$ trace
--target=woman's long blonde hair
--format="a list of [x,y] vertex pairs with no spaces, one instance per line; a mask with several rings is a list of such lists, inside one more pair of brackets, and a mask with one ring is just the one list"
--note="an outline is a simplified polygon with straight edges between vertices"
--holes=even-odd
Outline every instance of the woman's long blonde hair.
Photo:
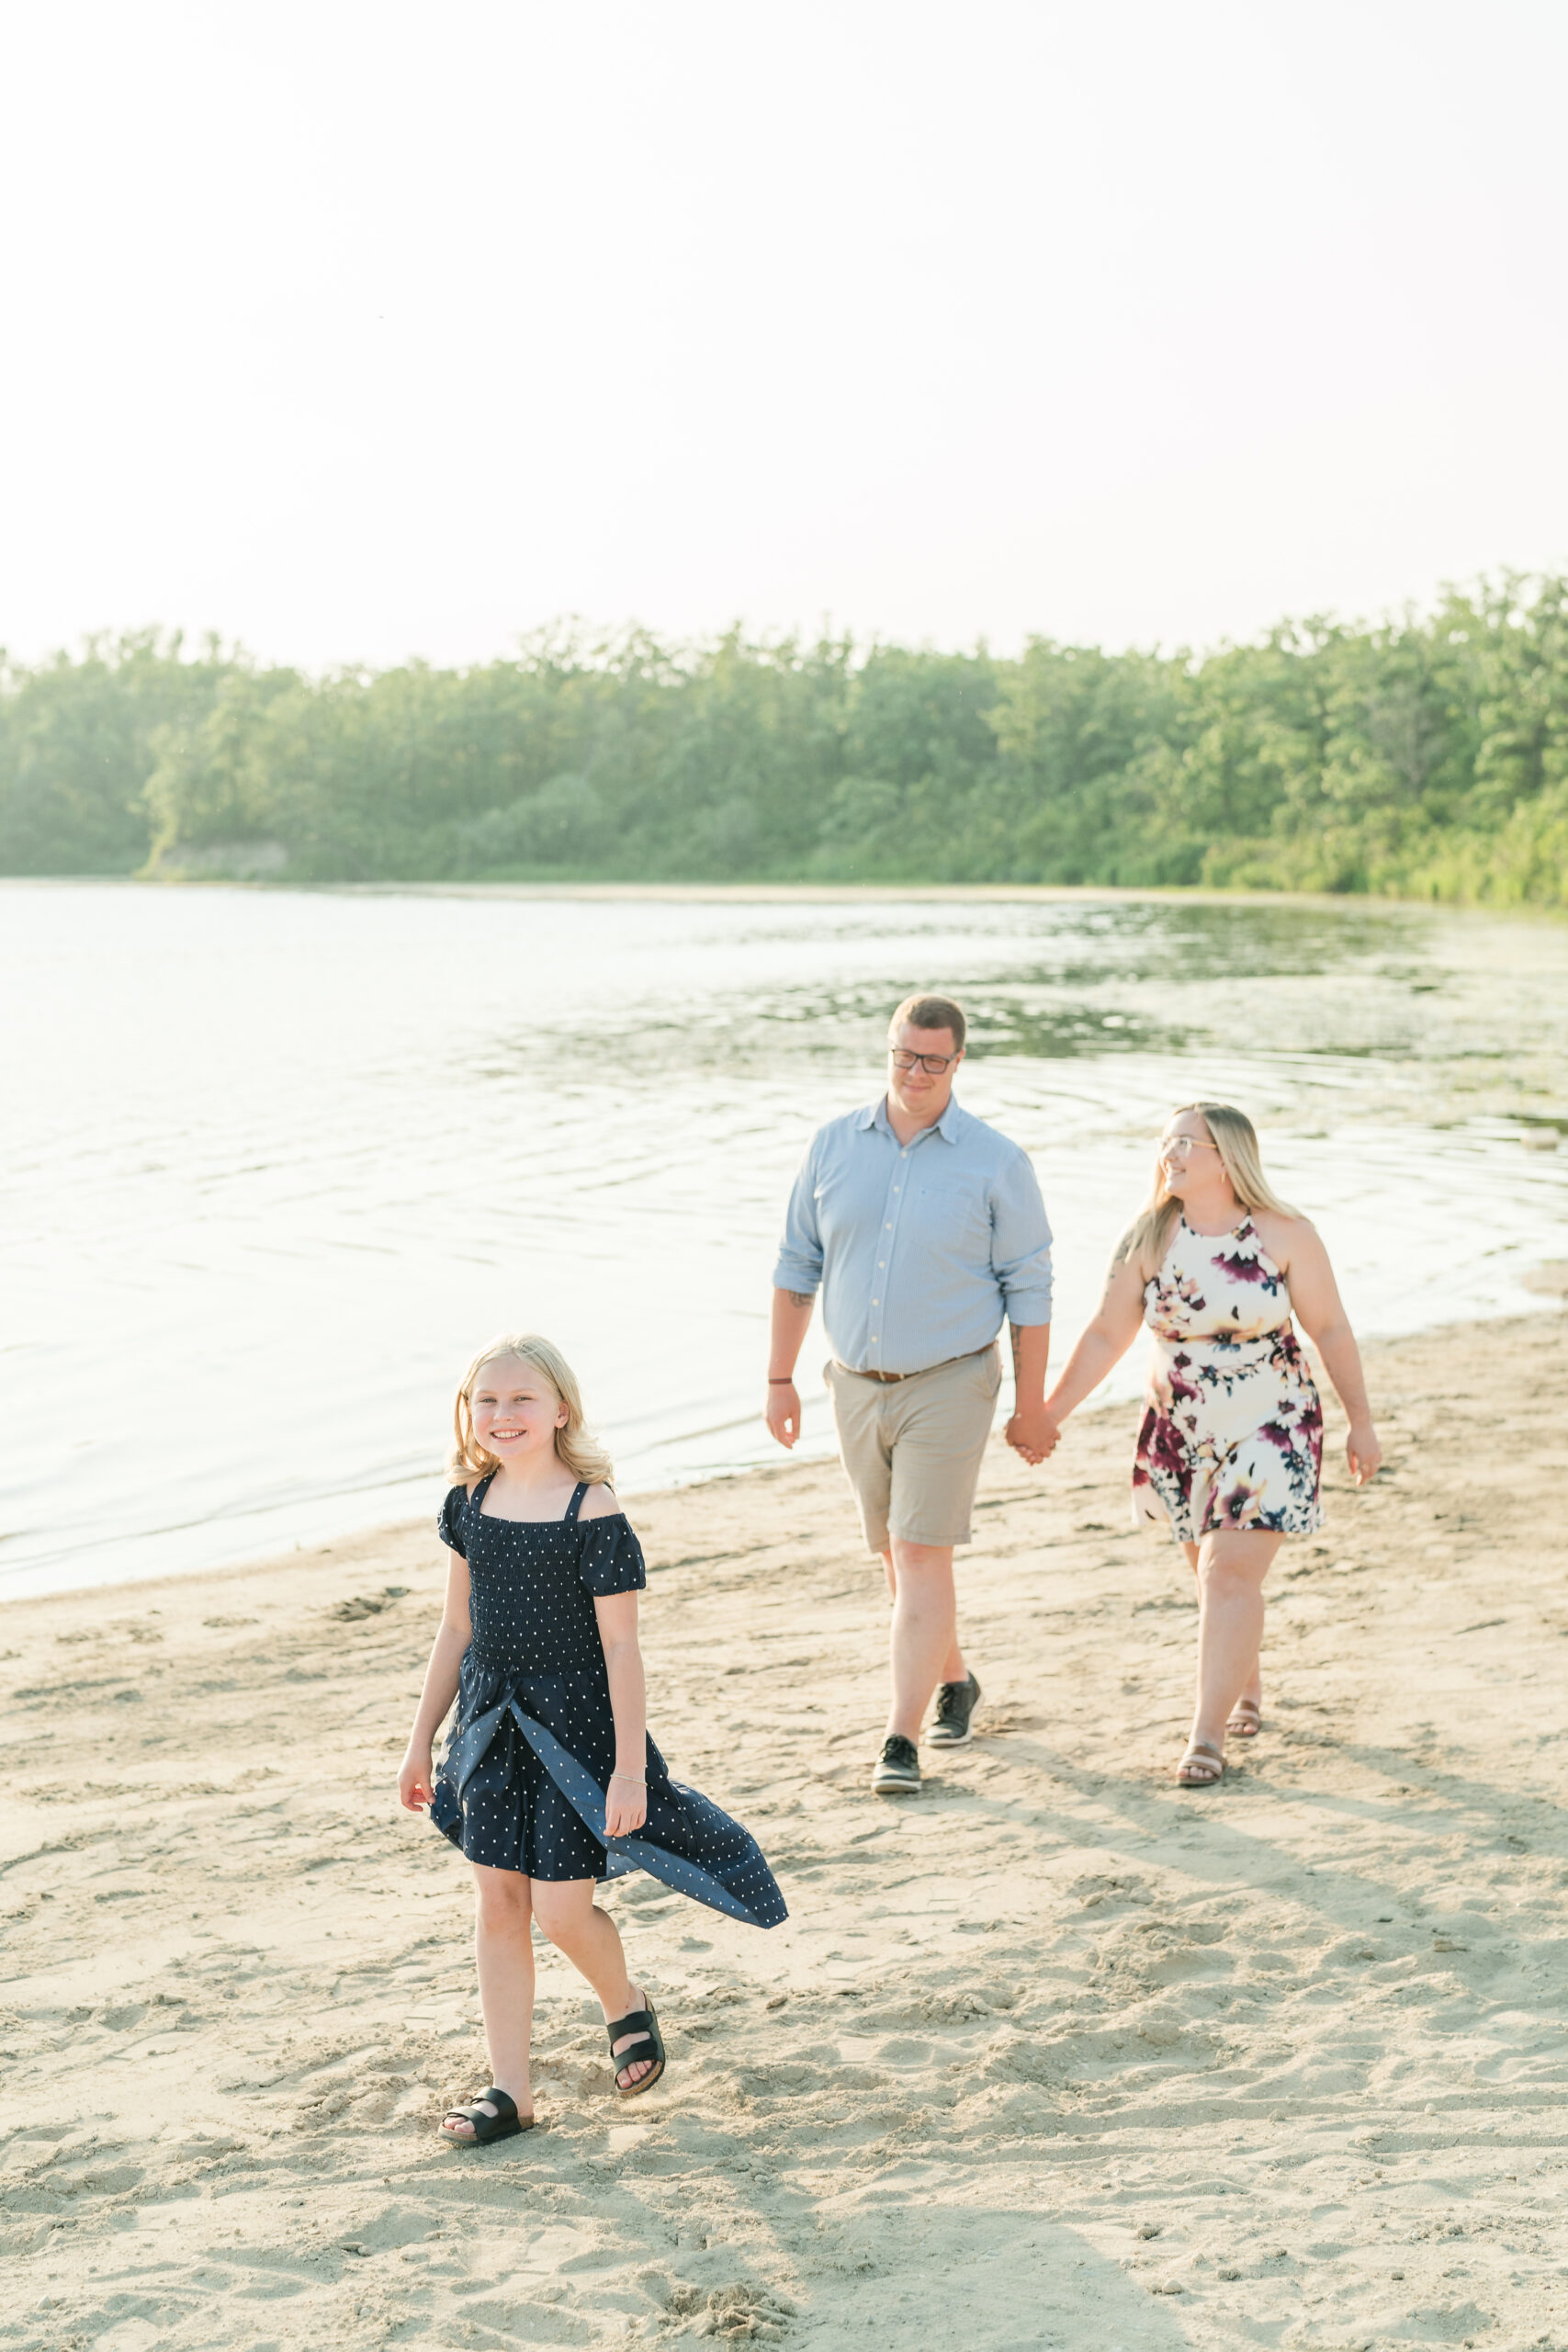
[[[1201,1101],[1176,1107],[1171,1118],[1195,1112],[1202,1116],[1236,1199],[1246,1210],[1265,1209],[1292,1216],[1299,1214],[1277,1196],[1264,1173],[1257,1133],[1249,1118],[1234,1105]],[[1138,1258],[1148,1279],[1161,1265],[1181,1210],[1180,1199],[1167,1190],[1163,1166],[1156,1154],[1153,1189],[1148,1199],[1124,1239],[1119,1255]]]
[[539,1335],[507,1334],[497,1337],[474,1356],[458,1385],[454,1407],[454,1442],[446,1468],[454,1484],[469,1484],[501,1468],[500,1459],[479,1444],[474,1430],[471,1398],[481,1371],[491,1363],[513,1357],[535,1370],[568,1408],[568,1422],[555,1430],[555,1450],[564,1467],[581,1483],[613,1483],[611,1455],[585,1424],[581,1390],[576,1377],[558,1348]]

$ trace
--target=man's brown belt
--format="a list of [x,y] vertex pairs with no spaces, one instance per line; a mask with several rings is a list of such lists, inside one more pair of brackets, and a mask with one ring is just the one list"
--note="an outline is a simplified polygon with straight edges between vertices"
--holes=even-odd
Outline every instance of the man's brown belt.
[[856,1371],[835,1359],[836,1367],[854,1377],[864,1378],[882,1384],[894,1384],[922,1375],[927,1371],[944,1368],[948,1364],[969,1360],[973,1356],[990,1352],[996,1343],[992,1341],[982,1348],[909,1373],[897,1373],[872,1370]]

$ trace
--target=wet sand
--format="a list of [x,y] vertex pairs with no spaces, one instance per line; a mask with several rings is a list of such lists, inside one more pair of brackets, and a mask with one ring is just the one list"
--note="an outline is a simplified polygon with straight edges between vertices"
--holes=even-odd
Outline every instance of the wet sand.
[[746,1817],[774,1860],[793,1917],[765,1936],[634,1879],[606,1895],[661,2009],[672,2064],[645,2101],[615,2100],[596,2016],[572,1972],[542,1951],[536,2132],[484,2153],[446,2150],[432,2135],[444,2102],[483,2083],[462,1864],[422,1821],[397,1813],[391,1782],[438,1603],[439,1557],[429,1532],[408,1528],[225,1575],[17,1603],[0,1612],[14,1772],[1,1851],[5,2346],[275,2352],[297,2346],[664,2345],[701,2337],[850,2346],[1071,2347],[1568,2346],[1563,1898],[1568,1883],[1568,1596],[1562,1575],[1568,1319],[1551,1313],[1370,1350],[1392,1467],[1364,1496],[1335,1467],[1325,1535],[1287,1547],[1271,1583],[1265,1733],[1215,1793],[1175,1790],[1194,1627],[1180,1557],[1124,1530],[1128,1408],[1083,1418],[1043,1475],[996,1450],[964,1579],[966,1634],[987,1694],[973,1747],[934,1758],[918,1801],[875,1801],[864,1787],[883,1698],[884,1603],[832,1465],[796,1464],[649,1499],[634,1510],[656,1567],[644,1616],[655,1730],[674,1769]]

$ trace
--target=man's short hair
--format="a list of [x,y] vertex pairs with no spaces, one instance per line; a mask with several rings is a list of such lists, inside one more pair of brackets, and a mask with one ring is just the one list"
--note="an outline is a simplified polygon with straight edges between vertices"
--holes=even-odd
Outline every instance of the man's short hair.
[[963,1049],[966,1033],[965,1016],[957,1002],[943,996],[932,994],[916,994],[908,997],[897,1007],[890,1019],[890,1035],[895,1034],[901,1024],[907,1023],[921,1031],[945,1029],[952,1034],[955,1049]]

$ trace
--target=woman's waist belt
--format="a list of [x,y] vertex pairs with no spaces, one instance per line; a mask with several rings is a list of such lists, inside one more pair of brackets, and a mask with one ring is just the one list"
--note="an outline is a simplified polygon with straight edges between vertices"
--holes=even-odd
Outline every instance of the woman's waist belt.
[[1298,1344],[1292,1321],[1288,1318],[1279,1326],[1261,1331],[1244,1334],[1230,1332],[1166,1334],[1156,1330],[1151,1333],[1156,1346],[1168,1351],[1211,1349],[1222,1353],[1241,1354],[1249,1350],[1265,1351],[1282,1344],[1293,1347]]

